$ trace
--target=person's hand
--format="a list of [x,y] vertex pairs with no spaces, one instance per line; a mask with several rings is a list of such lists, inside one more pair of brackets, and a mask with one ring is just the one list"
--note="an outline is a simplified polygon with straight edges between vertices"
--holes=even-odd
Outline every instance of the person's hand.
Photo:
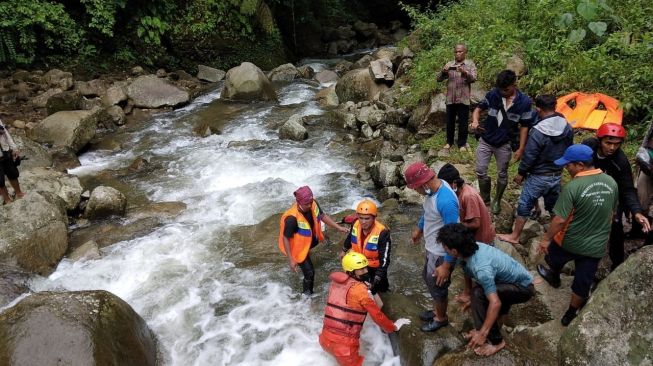
[[399,320],[398,318],[395,322],[394,321],[395,331],[401,330],[400,329],[402,326],[411,324],[411,320],[406,318],[401,318]]
[[445,65],[441,71],[441,73],[446,74],[448,74],[448,70],[449,72],[447,65]]
[[421,232],[423,231],[418,228],[414,228],[412,232],[411,238],[413,243],[414,244],[418,244],[421,238],[423,233]]
[[289,257],[289,265],[290,269],[294,272],[297,272],[297,265],[298,265],[296,261],[291,257]]
[[538,252],[544,254],[548,254],[548,247],[550,243],[551,242],[545,239],[547,238],[543,238],[539,243]]
[[482,332],[478,330],[471,330],[470,332],[466,334],[465,338],[469,340],[467,347],[471,349],[474,349],[481,346],[485,344],[487,339],[487,336]]
[[514,161],[518,161],[520,160],[523,153],[523,149],[517,149],[514,153]]
[[525,177],[519,174],[515,176],[513,180],[515,183],[521,185],[523,182],[524,178]]
[[19,159],[17,158],[21,155],[20,154],[19,150],[13,150],[12,153],[12,159],[14,160]]
[[375,293],[379,292],[377,289],[377,288],[380,284],[382,280],[382,277],[378,275],[375,275],[372,280],[371,285],[371,289],[373,293]]
[[336,226],[336,230],[337,230],[342,233],[346,233],[345,234],[349,233],[349,229],[346,228],[340,225],[338,225]]
[[445,262],[436,268],[434,273],[433,274],[434,277],[436,277],[436,284],[437,286],[441,286],[449,279],[450,273],[450,264],[449,264]]
[[462,76],[465,76],[467,73],[466,69],[461,65],[459,67],[458,65],[457,71],[461,73]]
[[638,213],[634,215],[636,220],[641,224],[642,228],[642,232],[647,233],[651,230],[651,228],[649,220],[641,213]]

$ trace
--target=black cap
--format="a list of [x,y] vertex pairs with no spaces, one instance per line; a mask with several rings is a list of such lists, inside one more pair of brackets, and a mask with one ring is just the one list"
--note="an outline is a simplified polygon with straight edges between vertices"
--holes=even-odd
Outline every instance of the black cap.
[[460,175],[458,170],[451,164],[447,163],[439,170],[437,177],[450,183],[458,179],[460,179]]

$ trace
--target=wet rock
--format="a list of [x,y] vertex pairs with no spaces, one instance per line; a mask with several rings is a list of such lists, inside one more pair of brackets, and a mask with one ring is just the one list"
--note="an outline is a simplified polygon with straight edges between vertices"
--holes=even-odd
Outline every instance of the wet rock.
[[70,211],[76,208],[80,201],[80,195],[84,191],[77,176],[64,173],[54,170],[40,167],[36,167],[28,170],[22,171],[20,178],[21,187],[27,192],[34,191],[51,193],[59,197],[65,204],[65,209]]
[[54,89],[49,89],[35,97],[30,100],[30,103],[34,106],[38,108],[45,108],[47,104],[48,99],[54,95],[55,95],[62,92],[63,90],[59,88],[52,88]]
[[382,187],[397,186],[399,182],[398,173],[399,175],[399,164],[385,159],[380,160],[369,164],[370,171],[372,178],[376,185],[380,188]]
[[138,157],[132,161],[128,168],[129,171],[134,171],[134,172],[142,170],[144,168],[150,164],[149,161],[142,157]]
[[294,80],[300,77],[299,72],[295,66],[291,63],[287,63],[279,66],[272,70],[268,75],[268,79],[272,82],[289,82]]
[[319,83],[324,84],[330,83],[338,81],[339,77],[337,73],[331,70],[323,70],[314,75],[314,79],[319,82]]
[[128,96],[133,102],[135,107],[146,108],[158,108],[166,106],[174,107],[189,102],[189,93],[185,90],[181,89],[165,80],[158,78],[154,75],[148,75],[139,77],[135,80],[125,89]]
[[67,229],[67,216],[58,197],[46,194],[41,194],[35,191],[28,191],[24,197],[0,208],[0,235],[0,257],[3,263],[16,265],[29,272],[43,274],[47,274],[55,267],[66,251],[68,246]]
[[374,100],[382,92],[388,89],[388,85],[376,83],[371,76],[368,69],[358,69],[350,71],[341,78],[336,85],[336,92],[340,101],[342,102],[349,101],[357,102]]
[[176,217],[185,210],[186,210],[187,206],[184,202],[171,201],[167,202],[151,202],[134,206],[130,208],[126,215],[129,220],[138,220],[155,217],[161,219],[170,219]]
[[393,81],[395,77],[392,68],[392,64],[390,60],[385,58],[381,59],[372,61],[371,60],[369,68],[370,74],[375,81]]
[[351,70],[364,68],[368,68],[370,64],[370,62],[374,60],[374,58],[370,55],[364,55],[359,59],[351,66]]
[[279,131],[279,139],[289,139],[293,140],[300,141],[304,140],[308,138],[308,133],[302,124],[302,118],[299,114],[295,114],[288,119],[282,126]]
[[198,65],[197,79],[210,82],[218,82],[224,79],[226,75],[224,71],[216,69],[212,67],[202,65]]
[[429,104],[418,106],[413,113],[408,122],[408,127],[419,135],[426,137],[435,134],[438,130],[443,128],[446,124],[446,96],[440,92],[432,98]]
[[49,98],[46,103],[47,114],[50,115],[60,111],[70,111],[83,109],[82,102],[82,96],[79,91],[75,90],[65,91],[54,95]]
[[224,99],[245,100],[277,100],[277,95],[269,80],[257,66],[249,62],[245,62],[240,65],[229,70],[226,75],[226,79],[223,91],[220,97]]
[[68,257],[69,260],[75,262],[79,261],[99,259],[101,256],[98,245],[95,241],[89,241],[76,248]]
[[92,191],[84,213],[84,217],[91,219],[98,219],[116,215],[120,216],[124,215],[127,203],[126,198],[121,192],[114,188],[105,186],[99,186]]
[[106,91],[109,86],[107,81],[100,79],[95,79],[87,82],[81,81],[75,82],[75,89],[79,91],[83,96],[88,97],[97,97],[101,96],[106,93]]
[[58,69],[52,69],[46,73],[43,77],[43,81],[51,88],[58,88],[64,91],[70,89],[73,85],[73,78],[72,73],[63,71]]
[[52,158],[48,151],[39,144],[18,134],[13,134],[13,138],[22,155],[27,157],[30,159],[22,161],[19,169],[22,172],[37,167],[51,167],[53,162]]
[[101,98],[102,102],[104,106],[109,106],[116,105],[122,102],[127,101],[128,97],[125,90],[126,84],[122,83],[116,83],[108,88]]
[[100,110],[86,111],[81,111],[61,111],[51,115],[44,119],[33,129],[28,132],[28,137],[38,142],[51,144],[69,147],[76,151],[80,151],[95,135]]
[[641,249],[631,256],[600,283],[579,315],[568,327],[563,334],[558,347],[561,365],[643,365],[653,363],[653,339],[651,335],[653,331],[653,296],[650,296],[650,280],[653,276],[653,245]]
[[315,72],[311,66],[307,65],[303,65],[298,67],[297,68],[298,74],[300,78],[305,79],[311,79],[315,76]]
[[335,91],[335,86],[331,86],[321,90],[316,94],[315,98],[319,105],[324,108],[329,108],[338,107],[339,103],[338,97]]
[[18,267],[4,264],[0,264],[0,307],[3,307],[7,305],[22,294],[29,292],[28,283],[31,275]]
[[0,349],[0,358],[11,361],[15,365],[115,365],[152,366],[156,364],[157,356],[155,336],[141,317],[125,302],[116,296],[106,291],[93,291],[65,292],[43,292],[30,295],[11,308],[0,314],[0,334],[2,338]]
[[62,146],[55,146],[49,150],[50,155],[51,153],[53,163],[52,164],[52,169],[56,171],[65,172],[69,169],[72,169],[80,166],[81,164],[79,160],[76,155],[75,151],[68,147]]
[[121,126],[124,125],[126,116],[123,110],[119,105],[113,105],[103,110],[106,116],[106,121],[107,121],[117,126]]

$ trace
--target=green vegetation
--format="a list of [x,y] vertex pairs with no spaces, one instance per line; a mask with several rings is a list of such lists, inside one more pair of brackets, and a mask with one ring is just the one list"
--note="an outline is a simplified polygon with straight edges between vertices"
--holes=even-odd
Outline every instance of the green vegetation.
[[497,1],[489,0],[462,0],[429,12],[424,12],[412,7],[404,6],[413,20],[415,32],[406,42],[416,53],[414,65],[409,74],[412,88],[401,100],[408,106],[414,106],[434,93],[444,89],[444,83],[436,83],[436,73],[447,60],[451,59],[453,46],[461,42],[468,46],[468,56],[474,60],[479,70],[479,81],[486,86],[492,86],[495,75],[504,68],[509,57],[516,54],[525,61],[529,72],[519,81],[519,87],[531,96],[546,92],[560,94],[573,91],[600,92],[616,97],[621,101],[627,120],[647,123],[653,120],[653,68],[650,63],[653,52],[653,3],[649,0],[540,0],[536,1],[516,0]]

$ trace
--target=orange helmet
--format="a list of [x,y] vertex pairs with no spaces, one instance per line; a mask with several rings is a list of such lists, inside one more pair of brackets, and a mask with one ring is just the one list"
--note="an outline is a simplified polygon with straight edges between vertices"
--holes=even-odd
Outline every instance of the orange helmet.
[[607,136],[625,139],[626,135],[625,129],[619,124],[608,122],[610,123],[605,123],[600,126],[596,133],[596,137],[600,139]]
[[375,203],[372,201],[367,199],[362,201],[357,205],[356,212],[358,214],[365,214],[370,215],[377,216],[377,207]]

